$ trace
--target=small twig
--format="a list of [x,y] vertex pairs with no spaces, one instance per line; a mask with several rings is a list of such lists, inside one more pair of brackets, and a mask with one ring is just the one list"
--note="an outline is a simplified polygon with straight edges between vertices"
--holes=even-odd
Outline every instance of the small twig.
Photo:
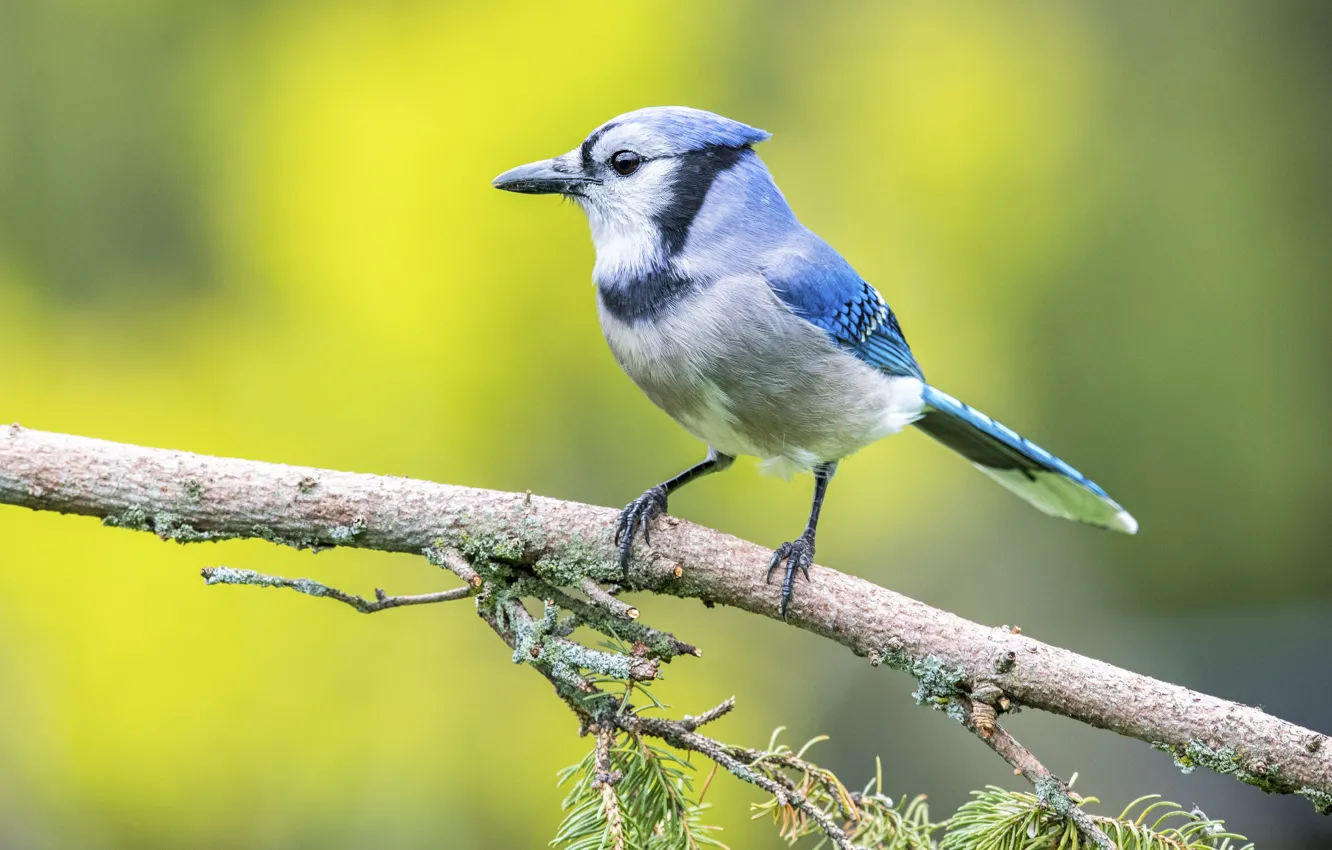
[[[638,641],[664,648],[656,656],[668,661],[673,656],[691,655],[697,657],[702,657],[702,650],[678,639],[672,634],[632,621],[627,621],[615,627],[613,637],[633,641]],[[596,628],[593,613],[599,606],[565,593],[561,590],[538,579],[533,579],[541,589],[541,594],[552,599],[561,607],[573,613],[583,622]]]
[[[770,793],[784,805],[789,805],[813,819],[839,850],[855,850],[846,833],[821,810],[799,794],[788,779],[783,784],[749,767],[743,759],[755,760],[759,754],[731,747],[693,731],[698,726],[722,717],[734,707],[733,697],[698,716],[680,721],[642,717],[631,712],[595,717],[590,709],[593,696],[604,692],[575,672],[557,669],[540,658],[540,653],[533,656],[533,664],[556,688],[566,703],[589,731],[598,732],[597,749],[598,774],[616,775],[604,767],[600,751],[604,730],[618,728],[630,733],[660,738],[676,748],[700,753],[733,775]],[[519,632],[538,628],[538,621],[517,602],[506,604],[504,618],[493,617],[482,611],[482,616],[502,640],[517,652],[521,652]],[[610,803],[606,802],[607,784],[601,786],[610,824]],[[566,689],[571,685],[582,694],[576,699]],[[560,638],[554,638],[561,643],[572,643]],[[605,764],[609,765],[608,750]]]
[[630,715],[625,715],[618,720],[622,728],[659,738],[680,749],[697,752],[707,757],[738,778],[755,785],[772,795],[781,803],[795,808],[816,822],[821,830],[839,850],[855,850],[846,833],[822,810],[808,801],[805,796],[760,773],[733,756],[733,749],[720,742],[684,728],[682,722]]
[[704,725],[721,718],[735,708],[735,697],[732,696],[713,708],[697,716],[686,715],[680,722],[683,728],[691,732]]
[[1072,821],[1085,838],[1101,850],[1117,850],[1116,844],[1096,825],[1091,816],[1079,806],[1067,784],[1048,770],[1035,756],[1000,725],[992,720],[993,712],[980,711],[978,724],[977,702],[959,695],[958,700],[966,711],[966,726],[1013,767],[1015,772],[1028,780],[1034,786],[1041,804]]
[[583,592],[593,604],[606,610],[623,619],[636,620],[639,616],[639,610],[616,598],[594,580],[590,578],[584,578],[580,586]]
[[[791,753],[765,751],[736,747],[730,747],[731,754],[744,763],[758,767],[772,765],[796,772],[821,785],[837,806],[847,821],[858,821],[861,815],[854,797],[841,783],[835,775]],[[793,789],[797,787],[796,783],[778,771],[766,771],[775,779]]]
[[289,588],[310,596],[330,598],[348,605],[360,612],[367,614],[396,607],[447,602],[465,598],[473,594],[475,588],[468,586],[427,594],[395,596],[386,595],[382,589],[376,589],[376,598],[374,602],[356,595],[350,594],[308,578],[293,579],[260,573],[250,570],[221,566],[205,568],[200,572],[207,585],[226,584]]
[[451,571],[472,588],[479,589],[483,583],[483,579],[471,566],[463,555],[454,549],[440,546],[433,546],[424,550],[424,554],[428,561],[440,567]]
[[469,586],[465,586],[427,594],[409,595],[388,595],[380,588],[375,588],[376,604],[366,613],[402,606],[417,605],[459,600],[471,596],[475,590]]
[[592,649],[553,633],[558,625],[554,618],[555,607],[546,602],[547,617],[537,621],[518,601],[504,603],[504,611],[511,622],[508,626],[509,635],[501,634],[515,651],[515,661],[525,652],[533,662],[549,667],[552,680],[562,680],[582,690],[586,680],[575,671],[586,669],[611,678],[647,681],[655,679],[659,671],[659,662],[654,659]]
[[607,825],[607,833],[611,841],[611,850],[625,850],[625,840],[619,802],[613,786],[623,777],[618,771],[614,771],[610,755],[610,749],[613,744],[617,729],[609,725],[597,728],[595,750],[596,772],[592,787],[600,789]]
[[[586,706],[572,696],[575,692],[581,697],[603,693],[584,677],[575,671],[563,671],[557,676],[549,664],[542,663],[541,659],[534,658],[533,667],[556,687],[556,691],[585,726],[593,723],[593,716]],[[517,651],[518,637],[512,623],[505,621],[525,617],[529,624],[533,619],[515,602],[511,609],[506,607],[502,613],[478,606],[478,614],[509,647]]]
[[1001,706],[1006,707],[1007,702],[1001,689],[991,683],[979,683],[973,687],[970,696],[966,725],[983,739],[989,738],[994,732]]

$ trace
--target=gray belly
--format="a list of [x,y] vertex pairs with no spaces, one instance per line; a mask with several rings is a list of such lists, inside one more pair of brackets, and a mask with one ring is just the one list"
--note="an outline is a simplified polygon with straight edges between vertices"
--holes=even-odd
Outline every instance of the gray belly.
[[791,313],[759,278],[725,279],[677,303],[666,316],[654,322],[624,323],[601,308],[602,329],[619,364],[650,399],[700,439],[725,454],[758,456],[783,473],[812,467],[815,463],[838,459],[912,422],[921,412],[921,384],[917,379],[886,376],[837,348],[824,332]]

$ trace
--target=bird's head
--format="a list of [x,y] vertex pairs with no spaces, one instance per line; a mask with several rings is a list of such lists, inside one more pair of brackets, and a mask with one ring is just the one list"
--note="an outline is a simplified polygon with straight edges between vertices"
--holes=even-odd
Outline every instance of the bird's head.
[[497,189],[528,194],[559,194],[573,199],[587,212],[598,254],[599,273],[615,271],[609,267],[640,268],[660,262],[679,252],[717,176],[753,155],[749,147],[770,137],[766,132],[706,111],[683,107],[650,107],[621,115],[594,129],[577,148],[560,156],[523,165],[500,174],[492,183]]

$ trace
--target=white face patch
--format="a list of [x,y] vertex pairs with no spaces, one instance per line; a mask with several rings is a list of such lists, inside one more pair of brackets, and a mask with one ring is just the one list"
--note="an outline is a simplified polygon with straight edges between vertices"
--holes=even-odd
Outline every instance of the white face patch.
[[603,166],[602,184],[589,186],[576,199],[587,214],[597,257],[594,275],[599,281],[645,274],[661,263],[659,229],[654,218],[672,200],[672,177],[677,166],[673,159],[646,160],[633,174],[621,175]]
[[[674,176],[680,165],[669,142],[658,133],[633,123],[610,127],[596,139],[585,157],[583,146],[561,157],[571,169],[578,169],[600,180],[600,184],[586,186],[575,199],[587,214],[597,255],[594,277],[602,281],[639,276],[659,267],[662,261],[659,227],[654,218],[671,204],[674,194]],[[611,165],[612,156],[622,151],[632,152],[641,158],[641,165],[630,174],[620,174]]]

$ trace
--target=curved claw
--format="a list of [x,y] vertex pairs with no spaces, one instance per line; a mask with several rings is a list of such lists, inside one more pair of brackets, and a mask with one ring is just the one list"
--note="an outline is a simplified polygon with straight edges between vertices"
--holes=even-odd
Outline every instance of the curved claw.
[[788,558],[791,552],[792,544],[788,542],[781,545],[773,554],[766,572],[765,580],[765,584],[770,584],[773,573],[782,562],[783,560]]
[[619,559],[622,572],[627,575],[632,552],[633,541],[638,529],[642,529],[645,543],[650,543],[650,525],[655,518],[666,513],[667,507],[667,492],[664,486],[658,485],[646,491],[639,497],[628,504],[622,511],[617,522],[614,540],[619,550]]
[[769,584],[773,573],[784,560],[785,569],[779,606],[779,612],[784,621],[793,594],[795,574],[797,569],[809,580],[809,568],[813,562],[815,550],[813,535],[805,534],[796,540],[782,544],[774,553],[766,573],[765,582]]

